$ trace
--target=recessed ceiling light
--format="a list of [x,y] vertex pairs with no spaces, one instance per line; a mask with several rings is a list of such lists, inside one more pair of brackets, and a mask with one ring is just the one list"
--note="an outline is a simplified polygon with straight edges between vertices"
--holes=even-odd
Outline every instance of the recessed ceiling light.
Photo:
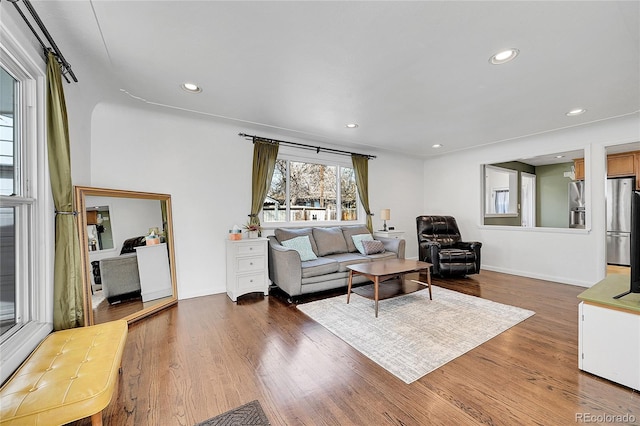
[[497,53],[490,58],[489,62],[493,64],[503,64],[508,62],[512,60],[519,54],[519,50],[515,48],[511,48]]
[[181,87],[184,90],[191,93],[198,93],[202,92],[202,88],[200,88],[197,84],[188,82],[182,84]]
[[358,124],[354,123],[349,123],[344,126],[351,129],[359,127],[358,126]]
[[577,109],[573,109],[565,114],[568,116],[575,116],[580,115],[586,112],[586,109],[582,108],[575,108]]
[[564,158],[564,155],[556,155],[555,158],[557,159]]
[[432,145],[432,148],[436,148],[434,149],[440,148],[444,145],[441,144],[436,144]]

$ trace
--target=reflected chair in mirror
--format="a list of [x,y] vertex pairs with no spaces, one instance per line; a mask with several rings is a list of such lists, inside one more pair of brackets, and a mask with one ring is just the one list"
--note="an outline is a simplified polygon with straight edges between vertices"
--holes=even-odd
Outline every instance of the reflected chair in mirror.
[[424,215],[416,218],[419,259],[432,264],[432,274],[440,276],[467,275],[479,273],[481,260],[481,242],[463,242],[455,217],[449,216],[428,216]]
[[[127,239],[123,243],[122,248],[119,256],[99,260],[98,277],[102,285],[103,294],[109,303],[112,304],[141,296],[141,288],[138,263],[135,247],[146,245],[144,235]],[[94,280],[96,272],[94,268]]]
[[116,257],[108,258],[100,260],[100,268],[102,288],[105,297],[110,304],[113,304],[141,296],[141,290],[137,258],[136,254],[127,254]]

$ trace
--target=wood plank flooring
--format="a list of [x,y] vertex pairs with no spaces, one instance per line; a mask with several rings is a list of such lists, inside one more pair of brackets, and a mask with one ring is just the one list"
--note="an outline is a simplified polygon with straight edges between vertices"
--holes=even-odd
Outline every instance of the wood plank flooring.
[[[640,424],[640,394],[630,389],[578,370],[578,298],[584,288],[486,271],[478,275],[456,279],[433,279],[434,285],[535,311],[534,316],[408,386],[300,312],[275,292],[270,296],[245,296],[236,305],[224,294],[181,300],[178,305],[131,325],[116,395],[103,414],[105,425],[192,425],[255,399],[259,400],[272,425],[576,425],[576,415],[630,415],[635,419],[629,424]],[[89,425],[91,421],[85,419],[72,425]]]

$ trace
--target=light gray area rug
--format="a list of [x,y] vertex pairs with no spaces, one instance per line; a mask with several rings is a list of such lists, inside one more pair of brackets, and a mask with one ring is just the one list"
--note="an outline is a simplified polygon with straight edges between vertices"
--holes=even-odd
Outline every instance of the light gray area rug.
[[359,351],[406,383],[410,383],[485,342],[533,315],[535,312],[448,290],[440,287],[432,286],[434,300],[429,300],[428,289],[379,302],[379,317],[375,318],[374,301],[352,293],[350,303],[346,305],[346,295],[300,304],[297,308]]

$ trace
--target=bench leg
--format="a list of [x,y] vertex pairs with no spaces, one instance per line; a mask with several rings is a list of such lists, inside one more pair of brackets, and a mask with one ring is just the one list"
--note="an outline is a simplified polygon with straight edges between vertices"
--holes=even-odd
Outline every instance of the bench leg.
[[91,421],[92,426],[101,426],[103,425],[102,418],[102,413],[101,411],[91,416]]

